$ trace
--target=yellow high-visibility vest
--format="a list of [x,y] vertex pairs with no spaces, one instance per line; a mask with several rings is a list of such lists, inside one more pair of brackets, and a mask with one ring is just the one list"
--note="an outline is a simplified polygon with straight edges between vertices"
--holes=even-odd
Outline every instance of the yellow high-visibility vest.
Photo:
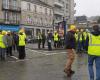
[[100,35],[98,36],[94,36],[96,35],[89,34],[89,40],[88,53],[90,55],[100,56]]
[[0,34],[0,48],[6,48],[6,46],[3,41],[3,37],[5,36]]
[[80,34],[79,41],[82,41],[82,34]]
[[75,33],[75,38],[77,42],[78,40],[78,33]]
[[54,41],[58,41],[58,34],[54,34]]
[[19,35],[19,46],[25,46],[26,45],[25,41],[26,37],[23,35]]
[[84,37],[85,41],[88,35],[88,33],[87,32],[83,32]]

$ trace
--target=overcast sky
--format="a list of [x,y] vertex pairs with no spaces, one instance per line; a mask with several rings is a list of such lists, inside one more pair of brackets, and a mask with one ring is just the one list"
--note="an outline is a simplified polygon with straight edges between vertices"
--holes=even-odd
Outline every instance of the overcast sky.
[[100,15],[100,0],[75,0],[76,4],[75,11],[76,9],[76,14],[74,14],[79,16],[82,15],[90,16],[88,17],[93,16]]

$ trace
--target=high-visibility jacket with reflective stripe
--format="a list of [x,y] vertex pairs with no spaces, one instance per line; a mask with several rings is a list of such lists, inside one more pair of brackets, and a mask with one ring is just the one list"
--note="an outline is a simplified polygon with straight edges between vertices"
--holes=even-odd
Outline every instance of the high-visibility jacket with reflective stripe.
[[58,41],[58,34],[54,34],[54,41]]
[[19,35],[19,46],[25,46],[26,43],[25,42],[26,37],[23,35]]
[[0,33],[0,48],[6,48],[5,43],[4,45],[3,39],[4,35],[1,35]]
[[100,56],[100,35],[98,36],[94,36],[96,35],[89,34],[89,40],[88,53],[90,55]]

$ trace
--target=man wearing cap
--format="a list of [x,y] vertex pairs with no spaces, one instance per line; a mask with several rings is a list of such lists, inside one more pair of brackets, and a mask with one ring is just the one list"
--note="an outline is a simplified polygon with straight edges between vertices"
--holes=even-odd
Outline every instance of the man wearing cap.
[[70,28],[68,32],[67,33],[66,38],[66,42],[67,56],[67,60],[66,65],[64,71],[67,75],[69,77],[75,72],[73,71],[72,70],[72,63],[74,62],[75,54],[75,49],[74,51],[76,43],[75,36],[76,28],[73,24],[73,26],[70,26]]
[[[92,31],[89,35],[89,40],[88,53],[88,66],[90,78],[90,80],[100,80],[100,33],[99,26],[98,25],[94,25],[93,28],[93,33]],[[96,79],[94,79],[94,73],[93,66],[95,60],[95,65],[94,65],[96,69]]]

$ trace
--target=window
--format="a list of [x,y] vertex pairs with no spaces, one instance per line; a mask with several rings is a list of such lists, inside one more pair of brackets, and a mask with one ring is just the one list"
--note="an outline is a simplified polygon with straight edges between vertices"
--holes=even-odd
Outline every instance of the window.
[[38,36],[38,32],[40,32],[40,29],[36,29],[36,36]]
[[4,15],[5,21],[9,21],[9,14],[6,10],[4,13]]
[[45,33],[45,29],[42,29],[42,33]]
[[42,7],[40,7],[40,13],[42,13]]
[[30,15],[28,15],[27,20],[28,23],[32,23],[32,20]]
[[52,10],[50,8],[50,15],[52,15]]
[[12,13],[12,21],[10,22],[17,23],[17,19],[18,15],[16,13]]
[[17,5],[18,7],[17,2],[16,0],[12,0],[11,7],[15,9],[17,9]]
[[45,14],[47,14],[47,8],[45,8]]
[[31,6],[30,3],[27,3],[27,10],[30,11],[31,10]]
[[9,9],[9,0],[2,0],[3,2],[3,8]]
[[34,5],[35,12],[37,12],[37,7],[38,6]]

